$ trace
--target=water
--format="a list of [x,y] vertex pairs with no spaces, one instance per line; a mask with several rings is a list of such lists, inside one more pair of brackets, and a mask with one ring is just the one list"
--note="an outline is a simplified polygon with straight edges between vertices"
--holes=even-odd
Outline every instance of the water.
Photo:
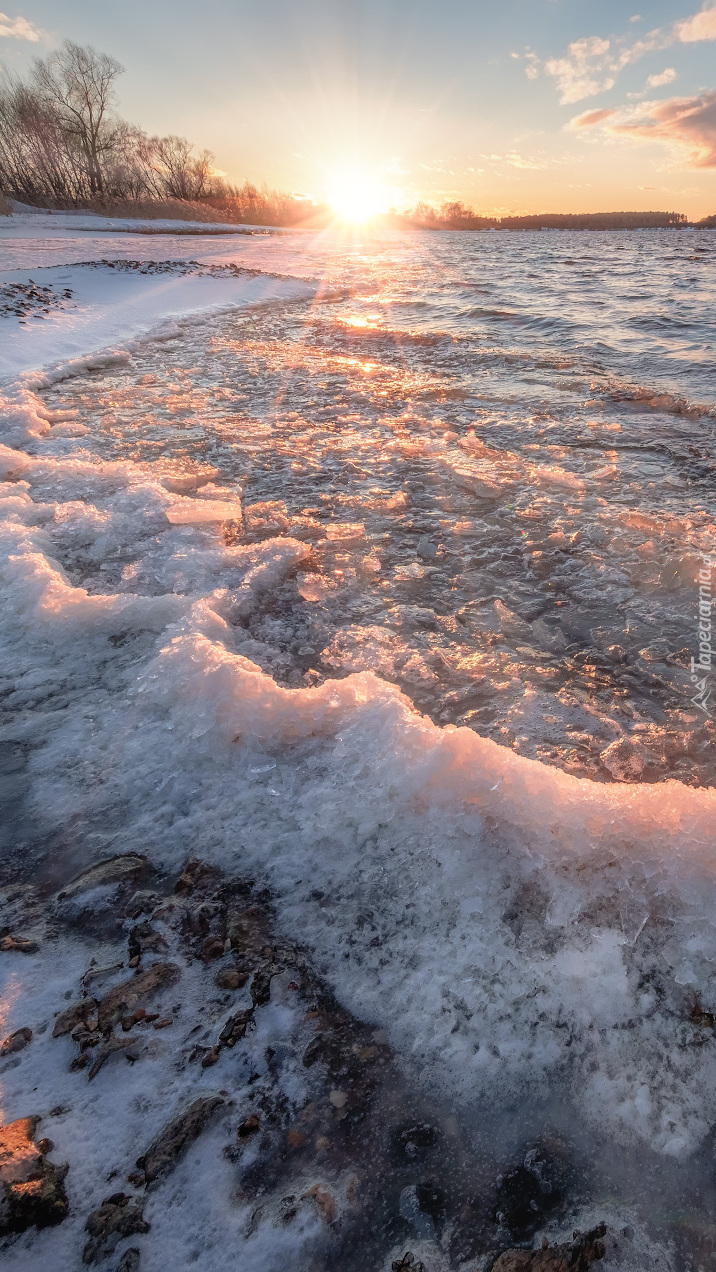
[[[252,242],[234,253],[242,263],[321,276],[324,285],[316,303],[264,314],[206,320],[177,340],[145,351],[117,373],[62,383],[46,398],[51,409],[77,410],[99,455],[217,466],[220,482],[242,490],[247,513],[237,543],[291,534],[313,545],[309,567],[275,599],[275,608],[246,622],[246,651],[289,686],[369,668],[399,685],[435,722],[466,725],[518,752],[598,781],[678,779],[694,785],[713,785],[715,749],[711,720],[693,704],[689,666],[697,644],[698,571],[713,530],[713,437],[716,397],[709,356],[714,341],[712,240],[707,232],[653,232],[631,234],[407,235],[340,245],[321,236]],[[132,575],[132,588],[152,590],[151,571]]]
[[[713,720],[695,701],[689,661],[698,654],[699,573],[714,541],[714,240],[709,233],[288,235],[226,243],[173,239],[165,254],[320,279],[315,299],[196,318],[37,393],[57,430],[5,455],[10,630],[4,660],[3,762],[16,777],[4,859],[6,877],[46,909],[42,953],[3,1001],[50,1017],[92,957],[108,968],[125,955],[124,896],[99,891],[63,910],[55,890],[83,866],[120,851],[146,854],[161,903],[151,918],[181,970],[173,1021],[132,1068],[106,1065],[90,1086],[39,1028],[30,1059],[2,1074],[9,1109],[72,1105],[74,1141],[61,1114],[42,1125],[71,1163],[76,1232],[68,1220],[64,1262],[77,1258],[85,1212],[114,1190],[175,1106],[220,1089],[228,1103],[219,1128],[148,1201],[142,1267],[230,1266],[238,1248],[250,1268],[384,1272],[409,1248],[430,1272],[483,1272],[499,1249],[608,1222],[607,1266],[635,1272],[713,1267],[714,1133],[716,1126]],[[258,898],[245,917],[253,970],[273,969],[272,991],[241,1046],[218,1048],[230,998],[218,995],[202,941],[225,942],[236,896]],[[209,863],[208,882],[177,902],[173,882],[189,855]],[[61,1257],[44,1234],[14,1251],[17,1269]],[[95,256],[136,259],[142,241],[101,237]],[[205,524],[196,513],[206,499],[236,512]],[[260,1114],[261,1136],[236,1135],[249,1112]]]

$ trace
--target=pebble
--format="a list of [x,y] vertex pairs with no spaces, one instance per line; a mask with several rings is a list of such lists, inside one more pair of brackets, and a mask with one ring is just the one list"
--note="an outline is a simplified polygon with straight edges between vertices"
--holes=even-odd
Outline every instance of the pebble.
[[16,1053],[24,1049],[32,1039],[33,1033],[29,1027],[23,1027],[8,1036],[0,1046],[0,1057]]

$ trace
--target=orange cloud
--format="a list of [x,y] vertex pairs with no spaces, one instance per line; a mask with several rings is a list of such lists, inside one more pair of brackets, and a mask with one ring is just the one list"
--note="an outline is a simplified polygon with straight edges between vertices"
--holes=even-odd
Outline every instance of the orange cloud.
[[588,128],[596,126],[617,113],[615,109],[593,109],[574,117],[569,123],[569,127],[576,130],[584,128]]
[[665,101],[646,103],[636,112],[599,110],[585,112],[571,121],[570,126],[576,129],[594,127],[604,124],[607,133],[629,137],[635,140],[661,143],[676,149],[689,166],[699,168],[716,168],[716,91],[712,90],[695,97],[672,98]]

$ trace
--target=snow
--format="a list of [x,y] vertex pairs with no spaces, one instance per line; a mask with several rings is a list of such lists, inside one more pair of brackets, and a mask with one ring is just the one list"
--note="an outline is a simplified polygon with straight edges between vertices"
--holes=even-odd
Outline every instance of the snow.
[[309,283],[273,278],[269,275],[229,277],[208,277],[166,274],[144,275],[133,272],[116,272],[104,267],[70,266],[0,272],[0,284],[36,282],[60,292],[69,288],[74,295],[61,308],[44,316],[28,316],[22,329],[13,315],[0,316],[0,382],[53,363],[62,363],[137,337],[171,319],[179,319],[213,308],[271,304],[278,300],[304,298],[312,293]]
[[[400,1061],[417,1082],[467,1109],[561,1089],[599,1133],[679,1160],[696,1151],[716,1121],[716,1059],[711,1048],[679,1044],[688,995],[709,998],[716,956],[713,838],[716,792],[668,782],[655,786],[597,785],[517,755],[465,728],[439,727],[417,713],[406,696],[370,670],[312,687],[283,688],[261,665],[236,623],[292,579],[312,597],[311,545],[289,536],[235,547],[222,536],[222,522],[241,519],[243,490],[214,484],[214,471],[178,478],[161,464],[98,460],[71,419],[52,420],[37,392],[54,378],[123,357],[129,342],[215,307],[286,304],[313,295],[312,285],[297,279],[123,273],[74,264],[34,267],[2,273],[0,282],[37,280],[73,291],[72,303],[45,318],[1,319],[3,393],[0,456],[0,584],[3,598],[2,669],[16,718],[1,738],[31,746],[32,818],[49,835],[55,825],[83,825],[96,852],[148,852],[155,864],[175,871],[196,850],[225,869],[251,870],[274,890],[286,931],[310,943],[320,966],[350,1009],[383,1026]],[[3,1117],[26,1115],[40,1087],[45,1107],[67,1103],[73,1110],[41,1126],[58,1144],[57,1160],[70,1160],[72,1193],[99,1204],[109,1167],[131,1164],[138,1140],[149,1139],[186,1095],[189,1080],[172,1069],[170,1030],[147,1059],[118,1078],[108,1065],[91,1086],[80,1086],[43,1030],[84,969],[87,950],[56,938],[50,975],[42,952],[10,970],[3,993],[4,1032],[30,1024],[39,1036],[25,1059],[3,1077]],[[248,1217],[239,1205],[225,1218],[230,1172],[219,1151],[229,1123],[221,1120],[176,1173],[161,1205],[150,1202],[146,1268],[190,1267],[194,1254],[176,1217],[185,1204],[217,1271],[235,1265],[234,1244]],[[77,1253],[77,1216],[57,1234],[27,1234],[12,1247],[6,1266],[22,1270]],[[242,1257],[253,1270],[278,1268],[295,1252],[296,1235],[261,1229]],[[0,235],[27,246],[35,230],[41,249],[67,253],[67,218],[29,218]],[[454,477],[479,490],[489,478],[484,460],[468,458],[453,467]],[[541,485],[571,490],[576,479],[558,466],[535,467]],[[363,522],[334,523],[328,538],[361,540]],[[201,1091],[230,1084],[218,1067],[199,1079]],[[184,986],[182,1011],[191,1016],[198,990]],[[308,1222],[301,1238],[309,1249],[318,1230]],[[190,1188],[192,1171],[201,1173],[202,1189]]]

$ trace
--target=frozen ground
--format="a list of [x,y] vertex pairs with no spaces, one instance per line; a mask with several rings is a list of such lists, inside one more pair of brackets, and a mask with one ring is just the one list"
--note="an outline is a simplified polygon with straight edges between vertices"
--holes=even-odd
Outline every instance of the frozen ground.
[[[141,273],[136,238],[47,238],[28,221],[3,233],[13,281],[53,288],[48,316],[5,314],[0,323],[13,336],[4,389],[0,472],[3,622],[5,928],[38,944],[37,952],[4,951],[3,1034],[30,1027],[33,1040],[1,1064],[3,1121],[39,1113],[56,1162],[68,1162],[69,1217],[58,1228],[24,1234],[5,1249],[7,1267],[79,1266],[87,1214],[117,1190],[141,1201],[150,1232],[126,1235],[108,1259],[141,1247],[141,1268],[334,1268],[382,1271],[411,1247],[428,1271],[487,1268],[500,1247],[608,1221],[607,1261],[620,1268],[709,1266],[715,1099],[713,795],[708,744],[684,704],[679,665],[658,704],[615,711],[608,659],[603,697],[572,697],[579,675],[595,681],[600,663],[575,660],[580,634],[549,607],[550,570],[560,569],[560,599],[590,621],[592,654],[607,650],[623,606],[638,650],[649,579],[611,570],[610,551],[668,567],[680,537],[701,551],[713,524],[697,468],[677,491],[684,523],[667,522],[660,487],[610,440],[633,420],[584,398],[583,351],[559,351],[560,412],[597,415],[598,454],[585,454],[544,396],[523,436],[515,364],[474,342],[467,351],[411,311],[399,337],[373,317],[380,271],[422,277],[408,238],[343,247],[346,268],[317,269],[328,250],[317,235],[206,246],[167,241],[167,271]],[[138,1025],[133,1055],[113,1054],[91,1080],[67,1037],[51,1038],[55,1014],[79,997],[90,960],[109,969],[101,993],[127,978],[128,942],[144,939],[140,968],[173,959],[181,976],[156,998],[163,1030]],[[519,752],[521,739],[484,737],[496,716],[473,714],[466,728],[443,722],[448,670],[485,689],[492,707],[523,714],[525,747],[537,745],[551,696],[557,750],[562,728],[626,744],[597,782]],[[219,1093],[224,1104],[165,1182],[126,1179],[160,1127],[199,1096]],[[138,939],[128,893],[113,882],[62,889],[92,863],[132,852],[146,858],[150,934]],[[689,734],[687,786],[662,767],[648,783],[634,781],[638,734],[655,735],[670,710],[669,734]],[[241,964],[272,979],[245,1039],[218,1046],[226,1013],[251,1009],[252,997],[217,993],[213,973]],[[530,572],[518,576],[507,543],[516,514],[541,530]],[[251,878],[261,899],[234,942],[226,897]],[[461,359],[488,364],[478,406],[450,379]],[[508,1183],[519,1170],[535,1193],[534,1224],[514,1215]],[[474,601],[460,624],[448,605],[468,551]],[[217,874],[211,885],[173,887],[188,857],[203,859]],[[505,568],[484,588],[479,552],[493,545]],[[407,1116],[430,1128],[395,1164]],[[352,327],[329,307],[359,282]],[[670,574],[669,620],[681,637],[679,584]],[[549,351],[544,332],[534,335],[526,380]],[[466,289],[468,235],[449,265]],[[688,417],[705,449],[709,403]],[[237,1127],[257,1109],[263,1131],[237,1138]],[[524,695],[524,667],[546,667],[544,679]],[[566,539],[600,519],[607,538]],[[351,1065],[384,1065],[362,1084]],[[322,1041],[314,1064],[305,1064],[313,1029]],[[659,417],[668,404],[652,389],[648,409]],[[319,293],[298,275],[327,277]],[[242,306],[226,318],[196,311]]]
[[[136,261],[114,258],[103,265],[98,257],[98,236],[104,233],[113,236],[140,232],[148,226],[157,234],[172,226],[170,222],[137,223],[129,232],[122,222],[106,221],[98,217],[49,216],[26,214],[2,219],[0,226],[0,262],[8,250],[30,260],[29,267],[0,270],[0,380],[7,380],[19,373],[65,362],[149,331],[167,319],[217,307],[256,305],[276,299],[309,295],[312,288],[293,279],[279,280],[228,264],[206,264],[168,259],[164,251],[173,244],[172,236],[162,233],[160,260],[148,265],[148,253]],[[68,262],[52,269],[46,253],[55,251]],[[81,244],[90,245],[89,259],[85,262]],[[65,236],[68,229],[77,231],[71,245]],[[28,293],[41,288],[46,294],[28,298]]]

